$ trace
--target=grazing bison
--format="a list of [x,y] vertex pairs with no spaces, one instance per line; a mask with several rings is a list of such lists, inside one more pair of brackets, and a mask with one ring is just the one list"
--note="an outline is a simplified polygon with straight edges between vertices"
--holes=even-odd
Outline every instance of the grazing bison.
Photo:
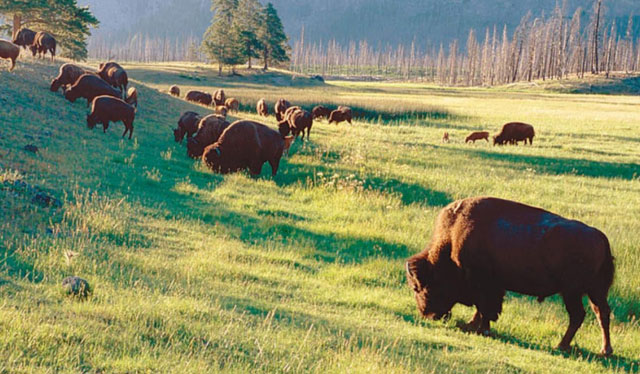
[[176,142],[181,142],[185,136],[189,139],[198,131],[198,126],[201,119],[201,116],[197,113],[191,111],[187,111],[182,114],[178,122],[178,128],[174,129],[174,137]]
[[222,89],[220,89],[215,91],[213,97],[213,102],[214,100],[216,106],[220,106],[225,105],[226,100],[226,96],[224,90]]
[[225,120],[225,118],[214,114],[205,117],[198,123],[198,130],[195,136],[187,140],[187,153],[189,157],[194,158],[201,157],[206,147],[216,142],[227,127],[231,124]]
[[224,105],[224,107],[225,105],[230,112],[232,111],[237,113],[239,110],[239,102],[237,99],[233,98],[227,98]]
[[260,175],[263,163],[268,162],[272,169],[272,176],[276,176],[284,147],[284,141],[279,133],[262,124],[251,121],[241,120],[233,123],[227,128],[216,142],[205,149],[203,156],[204,163],[215,172],[224,174],[243,170],[248,168],[252,176]]
[[134,87],[130,87],[127,92],[125,102],[135,107],[136,108],[138,108],[138,92],[136,88]]
[[53,62],[56,54],[56,47],[57,43],[55,38],[51,34],[41,31],[36,33],[33,46],[32,44],[32,51],[35,55],[36,50],[41,59],[45,57],[48,51],[51,55],[51,59]]
[[172,96],[179,97],[181,92],[179,87],[175,85],[174,85],[170,87],[169,92]]
[[443,144],[444,143],[448,143],[450,140],[450,136],[448,132],[444,132],[442,139]]
[[215,114],[222,116],[226,118],[228,111],[229,111],[227,107],[225,106],[216,106],[215,109]]
[[601,231],[577,221],[569,220],[544,210],[506,200],[480,197],[464,199],[448,205],[439,214],[430,248],[410,258],[406,264],[407,280],[413,290],[419,311],[424,317],[437,320],[447,315],[456,303],[477,307],[475,315],[467,327],[488,335],[491,321],[496,321],[501,312],[505,290],[538,297],[539,302],[554,294],[561,294],[569,315],[569,326],[558,347],[563,350],[570,350],[570,343],[585,317],[582,301],[583,294],[588,295],[593,310],[601,326],[603,338],[602,355],[612,354],[609,332],[610,309],[606,299],[614,276],[614,263],[607,237]]
[[16,61],[20,53],[20,50],[18,46],[6,40],[0,39],[0,58],[7,59],[11,60],[11,66],[9,71],[12,71],[15,67]]
[[268,111],[268,107],[264,98],[261,98],[257,103],[256,110],[257,108],[257,113],[261,116],[268,116],[269,112]]
[[123,95],[127,93],[128,75],[124,68],[121,67],[118,63],[114,62],[109,62],[105,63],[100,63],[99,68],[98,75],[112,86],[116,88],[120,89]]
[[199,91],[193,90],[188,92],[187,91],[186,97],[185,95],[186,100],[208,106],[213,102],[213,99],[211,95],[207,93]]
[[341,106],[336,110],[332,111],[329,116],[329,124],[333,123],[334,122],[337,124],[346,121],[350,124],[352,124],[352,113],[351,108],[342,106]]
[[108,96],[98,96],[93,100],[91,113],[87,117],[87,126],[92,129],[100,122],[103,126],[103,132],[106,132],[110,122],[123,122],[125,129],[122,136],[123,138],[129,131],[129,139],[131,139],[133,131],[133,122],[135,118],[136,109],[119,98]]
[[328,119],[331,113],[330,109],[324,106],[320,105],[317,106],[312,109],[313,120],[314,119],[326,118]]
[[304,142],[306,128],[307,138],[308,140],[313,122],[312,114],[305,110],[297,109],[289,113],[287,112],[284,119],[278,124],[279,131],[283,138],[287,136],[291,133],[296,138],[302,133],[302,139]]
[[23,28],[16,34],[13,40],[13,43],[24,48],[31,47],[35,45],[36,32],[27,28]]
[[483,131],[479,132],[474,132],[469,135],[465,140],[465,143],[472,141],[474,144],[476,140],[485,140],[489,143],[489,132]]
[[108,83],[96,75],[90,74],[84,74],[67,90],[65,92],[65,98],[73,103],[77,98],[82,97],[87,99],[87,106],[93,101],[95,97],[105,95],[120,98],[122,97],[122,93],[118,90],[114,88]]
[[505,124],[499,134],[493,137],[493,144],[496,145],[513,144],[517,145],[519,141],[524,141],[526,146],[528,140],[530,145],[532,145],[533,139],[535,136],[535,131],[533,126],[528,124],[515,122]]
[[276,103],[274,107],[274,111],[276,118],[278,122],[282,121],[284,112],[292,105],[286,100],[281,98]]
[[54,92],[58,91],[60,87],[70,86],[74,84],[81,76],[88,73],[85,69],[78,66],[70,63],[66,63],[60,67],[58,76],[52,81],[50,88],[51,91]]

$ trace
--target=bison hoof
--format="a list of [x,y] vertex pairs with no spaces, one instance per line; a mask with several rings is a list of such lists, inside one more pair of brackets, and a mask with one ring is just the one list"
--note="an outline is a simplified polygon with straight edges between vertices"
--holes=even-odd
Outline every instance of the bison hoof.
[[571,346],[569,345],[563,345],[561,344],[556,347],[557,350],[567,353],[570,353],[571,351]]
[[606,347],[601,350],[600,355],[602,357],[609,357],[612,355],[613,351],[614,350],[610,347]]

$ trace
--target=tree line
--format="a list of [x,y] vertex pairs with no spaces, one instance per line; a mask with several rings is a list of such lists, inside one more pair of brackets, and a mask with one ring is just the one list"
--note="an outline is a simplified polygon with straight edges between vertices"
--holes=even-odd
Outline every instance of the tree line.
[[510,34],[506,26],[486,28],[483,39],[471,29],[464,47],[455,39],[447,48],[443,45],[422,52],[415,40],[409,45],[371,47],[366,41],[352,42],[345,46],[333,41],[326,43],[305,43],[304,31],[293,49],[291,65],[294,70],[304,73],[330,75],[366,75],[395,76],[407,79],[419,79],[447,85],[492,85],[539,79],[559,79],[571,75],[582,77],[587,73],[609,75],[611,71],[634,72],[640,70],[640,40],[633,40],[633,17],[629,17],[625,33],[620,35],[615,20],[607,23],[602,0],[595,0],[592,10],[588,13],[579,8],[569,17],[566,13],[566,6],[557,6],[549,16],[532,17],[530,13],[523,17],[518,27]]

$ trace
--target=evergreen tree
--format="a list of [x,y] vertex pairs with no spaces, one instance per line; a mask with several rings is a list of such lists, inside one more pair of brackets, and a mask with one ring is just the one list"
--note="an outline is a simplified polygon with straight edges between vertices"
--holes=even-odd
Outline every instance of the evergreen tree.
[[87,58],[87,39],[90,34],[90,26],[96,27],[99,23],[87,7],[79,7],[76,0],[0,0],[0,11],[8,20],[12,20],[12,35],[16,34],[22,27],[28,27],[38,31],[46,31],[53,35],[62,49],[62,56],[77,60],[83,60]]
[[290,48],[288,44],[288,38],[285,33],[282,23],[272,3],[268,3],[263,12],[263,26],[260,35],[260,40],[262,44],[262,56],[264,64],[264,70],[268,70],[269,64],[271,63],[284,62],[289,61],[289,55],[288,55]]
[[219,75],[222,75],[222,69],[224,65],[229,65],[233,68],[237,65],[242,63],[244,60],[238,40],[231,31],[234,22],[234,15],[238,6],[238,0],[212,0],[212,10],[214,14],[212,23],[205,33],[202,44],[202,48],[209,58],[218,63]]
[[249,69],[252,67],[252,58],[260,58],[259,52],[262,48],[262,44],[259,39],[257,34],[262,24],[262,19],[260,15],[262,10],[261,4],[256,0],[239,0],[237,8],[234,14],[232,29],[232,33],[235,38],[238,45],[240,54],[245,58]]

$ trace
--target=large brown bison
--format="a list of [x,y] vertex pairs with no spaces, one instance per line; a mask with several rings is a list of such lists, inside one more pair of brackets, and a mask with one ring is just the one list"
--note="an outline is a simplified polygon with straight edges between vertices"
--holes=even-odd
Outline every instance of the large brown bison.
[[199,123],[202,118],[197,112],[187,111],[182,114],[178,122],[178,127],[173,130],[174,136],[176,142],[181,142],[186,135],[187,139],[191,138],[198,130]]
[[20,50],[18,46],[6,40],[0,39],[0,58],[7,59],[11,60],[11,66],[9,71],[12,71],[15,67],[16,61],[20,53]]
[[99,65],[98,75],[112,86],[121,90],[121,91],[124,96],[127,92],[128,79],[128,75],[124,68],[121,67],[118,63],[114,62],[106,62]]
[[206,147],[216,142],[227,127],[231,124],[225,120],[225,118],[215,114],[204,117],[198,124],[198,130],[195,136],[187,140],[187,153],[189,157],[194,158],[201,157]]
[[533,139],[535,136],[535,131],[533,126],[525,123],[514,122],[505,124],[499,134],[493,137],[493,144],[496,145],[513,144],[517,145],[519,141],[524,141],[526,146],[528,140],[530,145],[532,145]]
[[56,53],[56,47],[57,43],[55,38],[50,34],[46,32],[41,31],[36,33],[33,46],[35,50],[32,47],[32,52],[37,52],[40,57],[43,59],[48,51],[51,55],[51,60],[54,61]]
[[76,99],[81,97],[87,99],[87,106],[93,101],[95,97],[105,95],[120,98],[122,97],[122,93],[118,90],[114,88],[108,83],[98,76],[91,74],[83,74],[65,93],[65,98],[74,103]]
[[233,98],[230,98],[226,99],[224,106],[227,107],[228,111],[231,112],[236,112],[236,114],[239,110],[239,102],[237,99]]
[[329,118],[331,111],[330,109],[324,106],[320,105],[316,106],[312,110],[313,119]]
[[284,118],[278,125],[279,131],[283,138],[287,136],[291,133],[296,138],[302,133],[302,139],[304,142],[305,134],[305,128],[306,130],[307,139],[309,139],[311,129],[313,122],[312,114],[305,110],[298,108],[289,113],[289,108],[285,114]]
[[23,28],[18,31],[13,39],[13,43],[24,48],[30,47],[34,46],[35,42],[36,32],[27,28]]
[[280,98],[276,103],[274,107],[274,111],[276,118],[278,122],[282,121],[284,113],[291,105],[288,101],[282,98]]
[[269,113],[268,111],[268,107],[264,98],[261,98],[257,103],[256,108],[258,115],[266,117]]
[[226,100],[226,96],[224,90],[222,89],[220,89],[215,91],[213,97],[213,102],[214,100],[216,106],[220,106],[225,105]]
[[507,200],[481,197],[457,201],[444,208],[438,216],[430,248],[410,258],[406,264],[407,280],[413,290],[419,311],[424,317],[437,320],[449,314],[453,306],[458,303],[476,307],[476,314],[466,327],[488,335],[491,321],[496,321],[501,312],[505,290],[538,297],[539,302],[556,293],[561,294],[569,315],[569,326],[558,347],[563,350],[570,350],[570,343],[585,318],[582,297],[587,294],[601,327],[603,338],[602,355],[612,354],[609,334],[610,312],[607,297],[614,275],[614,263],[607,237],[601,231],[577,221],[569,220],[547,211]]
[[53,92],[59,91],[60,87],[69,86],[73,85],[82,75],[89,73],[83,68],[74,64],[66,63],[60,67],[58,76],[52,81],[50,89]]
[[169,92],[172,96],[179,97],[181,92],[179,87],[175,85],[172,85],[169,90]]
[[87,126],[92,129],[96,126],[97,123],[101,123],[103,127],[103,132],[106,132],[110,122],[123,122],[125,129],[122,136],[123,138],[129,131],[129,139],[131,139],[133,131],[133,124],[135,117],[136,109],[119,98],[108,96],[98,96],[93,100],[91,113],[87,117]]
[[350,125],[352,122],[352,113],[351,108],[342,106],[335,110],[330,113],[329,118],[329,124],[334,123],[338,124],[342,122],[347,121]]
[[185,97],[187,101],[193,102],[208,106],[213,102],[213,99],[211,95],[207,93],[195,90],[188,91]]
[[485,140],[489,143],[489,132],[484,131],[480,131],[478,132],[473,132],[468,136],[466,137],[465,142],[466,143],[471,142],[475,143],[476,140]]
[[205,164],[215,172],[224,174],[249,169],[252,176],[259,175],[265,162],[270,164],[273,177],[277,174],[279,163],[283,153],[284,141],[281,135],[277,132],[262,124],[251,121],[241,120],[233,123],[224,131],[217,142],[207,147],[204,152],[203,157]]

